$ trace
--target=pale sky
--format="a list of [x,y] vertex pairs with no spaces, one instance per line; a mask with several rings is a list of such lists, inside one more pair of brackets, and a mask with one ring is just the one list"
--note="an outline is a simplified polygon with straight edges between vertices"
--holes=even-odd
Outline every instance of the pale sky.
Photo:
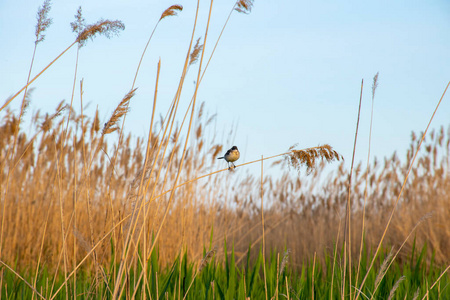
[[[351,160],[361,82],[364,78],[364,87],[357,160],[366,161],[370,114],[372,78],[379,71],[379,84],[375,98],[372,144],[372,154],[380,159],[398,150],[401,159],[409,145],[411,132],[424,130],[450,78],[450,0],[413,1],[255,1],[250,15],[233,13],[199,90],[198,99],[210,114],[217,113],[217,142],[223,142],[225,150],[236,144],[242,152],[240,163],[284,152],[296,142],[300,149],[327,143],[344,156],[348,165]],[[131,110],[125,126],[137,136],[147,136],[153,98],[157,61],[162,60],[157,115],[165,114],[176,90],[193,25],[196,1],[133,1],[93,0],[88,1],[54,0],[50,14],[54,22],[46,33],[46,40],[38,46],[32,74],[36,74],[74,40],[69,23],[73,21],[77,8],[81,5],[87,23],[95,23],[99,18],[124,21],[126,28],[119,36],[110,39],[100,36],[81,49],[74,106],[79,113],[79,80],[84,77],[84,103],[91,103],[86,114],[93,116],[96,106],[100,111],[101,121],[105,122],[125,94],[129,91],[140,56],[154,26],[163,11],[172,4],[181,4],[185,9],[177,16],[164,19],[159,25],[144,59],[136,85],[138,89],[131,103]],[[19,0],[0,0],[0,103],[25,85],[34,44],[35,14],[43,1]],[[62,98],[70,102],[76,54],[75,46],[34,83],[31,111],[52,112]],[[215,0],[213,6],[212,20],[205,53],[208,57],[234,1]],[[432,128],[450,125],[450,94],[449,90],[432,124]],[[198,68],[197,64],[191,67],[182,96],[182,112],[192,96]],[[197,37],[203,36],[210,2],[202,0]],[[238,130],[233,141],[228,145],[224,135],[236,123]],[[12,102],[10,107],[17,110],[21,97]]]

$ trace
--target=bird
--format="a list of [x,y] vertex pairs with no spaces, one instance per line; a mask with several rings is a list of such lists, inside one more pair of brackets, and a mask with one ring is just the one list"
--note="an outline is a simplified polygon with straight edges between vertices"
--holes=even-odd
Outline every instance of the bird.
[[233,168],[237,168],[236,167],[233,162],[237,161],[240,157],[240,153],[237,147],[235,146],[232,147],[232,148],[227,151],[223,157],[219,157],[218,159],[225,159],[227,162],[230,170],[230,163],[232,164]]

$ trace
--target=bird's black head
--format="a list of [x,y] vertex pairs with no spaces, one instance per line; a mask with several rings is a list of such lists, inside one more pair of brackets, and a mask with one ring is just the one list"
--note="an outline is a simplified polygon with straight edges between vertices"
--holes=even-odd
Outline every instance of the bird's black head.
[[237,146],[234,146],[230,149],[233,150],[238,150]]

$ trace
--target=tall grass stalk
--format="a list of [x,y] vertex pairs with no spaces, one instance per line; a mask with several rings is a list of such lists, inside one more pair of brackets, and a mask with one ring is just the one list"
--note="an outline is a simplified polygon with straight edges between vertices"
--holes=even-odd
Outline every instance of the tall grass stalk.
[[[150,147],[152,140],[153,127],[155,110],[156,110],[157,93],[158,89],[159,78],[161,66],[161,60],[159,59],[157,67],[157,73],[155,87],[153,106],[152,110],[152,114],[150,123],[150,127],[147,146],[146,153],[146,158],[144,163],[144,167],[140,185],[142,185],[144,181],[144,176],[146,167],[148,162],[148,158],[150,154]],[[147,227],[145,223],[144,222],[144,258],[148,257],[147,256],[147,234],[148,236]],[[144,281],[147,286],[147,268],[146,270],[147,264],[144,264]],[[146,209],[144,217],[144,220],[147,220],[148,215],[148,211]],[[144,299],[146,298],[146,294],[144,292]]]
[[354,286],[358,285],[362,255],[364,235],[365,233],[365,220],[366,206],[368,190],[369,173],[370,167],[370,154],[371,146],[372,130],[373,120],[374,100],[376,89],[378,86],[378,77],[379,73],[377,72],[373,79],[372,92],[372,102],[371,109],[370,128],[369,133],[368,152],[366,170],[367,170],[366,175],[365,182],[364,195],[364,199],[362,217],[360,248],[358,259],[358,270],[356,274],[355,284]]
[[[342,294],[341,296],[343,300],[345,296],[345,284],[347,263],[346,260],[348,250],[348,260],[349,269],[353,268],[352,267],[351,252],[351,201],[352,179],[353,171],[356,149],[357,138],[358,134],[360,117],[362,98],[363,89],[363,85],[364,81],[362,79],[361,83],[360,96],[356,127],[353,149],[352,159],[349,177],[348,182],[348,191],[347,204],[345,216],[344,237],[344,261],[343,266],[342,289]],[[349,271],[349,287],[350,297],[351,299],[352,281],[351,274]],[[347,243],[349,248],[347,250]]]
[[[331,285],[333,288],[334,284],[334,280],[335,276],[334,277],[337,260],[338,250],[338,242],[340,237],[341,223],[341,219],[339,219],[338,226],[338,230],[336,239],[335,243],[333,259],[333,264],[331,274],[332,274],[331,279]],[[333,298],[333,289],[331,289],[330,294],[330,300],[334,299]]]
[[262,246],[263,264],[264,282],[265,292],[265,296],[266,300],[268,299],[267,282],[266,270],[265,261],[265,236],[264,209],[264,192],[263,185],[264,181],[263,176],[263,161],[264,157],[262,155],[261,158],[261,175],[260,186],[261,206],[261,217],[262,237]]
[[314,294],[315,286],[315,273],[316,257],[316,252],[314,252],[314,255],[312,269],[312,274],[311,278],[312,284],[311,288],[312,300],[316,299],[315,298]]
[[[67,263],[68,263],[67,259],[66,238],[66,230],[64,222],[64,208],[62,192],[62,183],[61,185],[62,178],[59,160],[57,156],[57,148],[56,143],[54,144],[55,148],[56,174],[56,180],[58,191],[59,208],[60,214],[61,237],[62,241],[61,250],[61,254],[63,262],[65,281],[65,287],[67,290],[67,280],[68,280],[67,276],[68,268]],[[66,293],[66,300],[68,296]],[[55,274],[55,280],[56,278],[56,272]]]

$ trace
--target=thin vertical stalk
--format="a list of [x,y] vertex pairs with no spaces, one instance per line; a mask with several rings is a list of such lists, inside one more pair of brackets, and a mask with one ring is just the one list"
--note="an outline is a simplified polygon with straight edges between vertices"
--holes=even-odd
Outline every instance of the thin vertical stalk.
[[348,195],[346,211],[346,215],[344,231],[344,265],[342,289],[342,300],[345,296],[345,285],[346,269],[347,265],[346,261],[347,253],[347,242],[348,244],[348,254],[349,262],[348,260],[349,268],[349,279],[350,295],[351,293],[351,233],[351,197],[352,179],[354,163],[356,147],[360,116],[362,99],[363,85],[363,79],[361,85],[359,105],[357,121],[355,135],[353,151],[352,160],[349,178],[348,183]]
[[[83,79],[80,82],[80,95],[81,115],[82,137],[82,147],[84,167],[85,181],[86,186],[85,188],[88,219],[90,234],[90,246],[92,247],[94,244],[94,230],[92,226],[93,222],[91,212],[90,193],[91,195],[90,174],[89,169],[86,165],[86,158],[87,156],[85,146],[84,134],[85,130],[84,131],[83,110]],[[94,250],[93,255],[95,271],[95,278],[98,278],[97,252]]]
[[[80,45],[77,49],[75,66],[74,75],[73,85],[72,89],[71,100],[68,117],[67,119],[65,132],[64,133],[62,136],[61,147],[60,161],[61,161],[63,154],[64,145],[65,139],[67,135],[69,124],[70,119],[73,105],[74,96],[76,84],[78,66],[79,58]],[[80,86],[80,88],[82,92],[82,88]]]
[[262,154],[261,159],[261,175],[260,186],[261,206],[261,216],[262,236],[262,244],[263,264],[264,280],[265,296],[266,300],[268,299],[267,280],[266,272],[265,253],[265,232],[264,211],[264,203],[263,199],[264,195],[263,182],[263,161],[264,159]]
[[132,85],[131,90],[133,90],[140,68],[142,61],[147,49],[155,31],[158,25],[161,20],[162,19],[159,19],[154,28],[150,36],[144,49],[139,62],[138,65],[135,75]]
[[[155,145],[150,149],[151,141],[152,143],[153,122],[155,110],[157,95],[158,81],[159,83],[160,65],[161,61],[159,59],[157,71],[157,75],[154,98],[152,114],[147,142],[146,153],[139,186],[137,195],[135,201],[137,202],[141,196],[141,193],[145,176],[147,172],[147,167],[149,160],[150,153],[152,153]],[[136,209],[131,213],[132,217],[130,223],[136,220],[136,223],[130,225],[129,231],[134,232],[134,229],[137,225],[137,220],[140,215],[136,215]],[[144,290],[147,283],[146,279],[146,275],[147,265],[145,260],[142,264],[143,274],[142,272],[138,280],[139,284],[143,276],[145,276],[144,285]],[[140,232],[146,232],[147,212],[145,210],[143,225]],[[143,252],[144,254],[144,258],[146,257],[147,249],[147,237],[148,236],[144,235],[144,248]],[[144,195],[140,203],[139,213],[144,201]],[[137,251],[138,243],[136,243],[134,251]],[[153,168],[156,164],[157,157],[154,161]],[[140,234],[137,239],[139,242],[140,238]],[[125,244],[126,246],[128,242],[128,238]],[[149,181],[151,177],[151,173],[149,179]],[[144,293],[144,299],[146,296]]]
[[[42,257],[45,239],[46,234],[47,230],[48,222],[50,214],[52,202],[50,200],[49,206],[47,210],[47,215],[46,219],[44,223],[44,227],[42,235],[42,240],[40,248],[39,255],[36,267],[35,276],[33,284],[33,287],[36,288],[37,280],[37,279],[39,272],[40,262]],[[34,295],[33,293],[32,299],[34,299]]]
[[[60,213],[61,223],[62,248],[62,252],[64,271],[65,280],[66,294],[66,298],[68,298],[67,281],[68,280],[67,273],[67,264],[66,243],[65,229],[64,222],[64,214],[62,189],[61,180],[62,176],[60,166],[58,162],[56,145],[55,143],[55,147],[56,169],[57,173],[56,177],[58,186],[59,196]],[[55,272],[55,279],[57,275]]]
[[[73,201],[73,211],[74,223],[73,228],[76,229],[77,227],[77,194],[77,190],[78,186],[77,183],[78,171],[77,156],[77,152],[75,151],[74,152],[73,166],[74,170],[74,180]],[[77,259],[77,254],[76,237],[74,233],[73,238],[73,267],[75,270]],[[77,286],[76,282],[77,278],[76,277],[76,272],[74,275],[73,296],[75,300],[76,298],[76,290],[77,292],[76,286]],[[76,136],[74,133],[73,138],[73,142],[74,148],[75,150],[76,141]]]
[[[153,106],[151,119],[150,124],[149,134],[146,152],[146,158],[144,164],[143,172],[141,180],[141,184],[142,184],[145,174],[146,167],[148,162],[148,158],[150,154],[150,146],[152,141],[153,131],[154,115],[155,113],[157,96],[159,79],[161,64],[161,59],[159,59],[157,67],[157,73],[155,87]],[[142,257],[146,258],[147,256],[147,226],[146,226],[148,214],[147,209],[144,214],[144,256]],[[144,275],[144,285],[143,292],[148,284],[147,279],[147,263],[145,260],[143,269]],[[144,300],[146,297],[146,293],[144,292]]]
[[341,223],[341,219],[339,219],[339,223],[337,236],[335,244],[334,254],[332,272],[331,281],[330,296],[330,300],[334,299],[333,298],[333,292],[334,284],[333,286],[334,281],[334,277],[336,264],[337,258],[337,252],[339,240],[340,235]]
[[316,256],[316,252],[314,252],[313,264],[312,273],[312,300],[316,299],[315,298],[314,295],[315,295],[314,291],[315,283],[315,268]]
[[[276,281],[275,296],[275,300],[278,300],[279,299],[278,295],[279,293],[278,289],[279,285],[279,274],[280,276],[279,271],[280,271],[279,268],[280,266],[279,265],[280,261],[279,263],[280,254],[278,252],[277,257],[277,264]],[[273,298],[274,297],[270,298],[273,299]]]
[[288,279],[286,275],[285,280],[286,286],[286,290],[287,300],[290,300],[290,293],[288,283]]
[[372,96],[371,117],[370,121],[369,140],[368,151],[366,171],[365,185],[364,194],[364,200],[363,207],[362,222],[360,247],[358,264],[356,277],[354,286],[357,286],[359,277],[361,262],[362,256],[362,252],[364,240],[365,224],[365,218],[366,208],[368,189],[369,174],[371,146],[372,129],[373,121],[374,100],[375,92],[377,85],[378,73],[374,76],[374,81],[372,89]]

